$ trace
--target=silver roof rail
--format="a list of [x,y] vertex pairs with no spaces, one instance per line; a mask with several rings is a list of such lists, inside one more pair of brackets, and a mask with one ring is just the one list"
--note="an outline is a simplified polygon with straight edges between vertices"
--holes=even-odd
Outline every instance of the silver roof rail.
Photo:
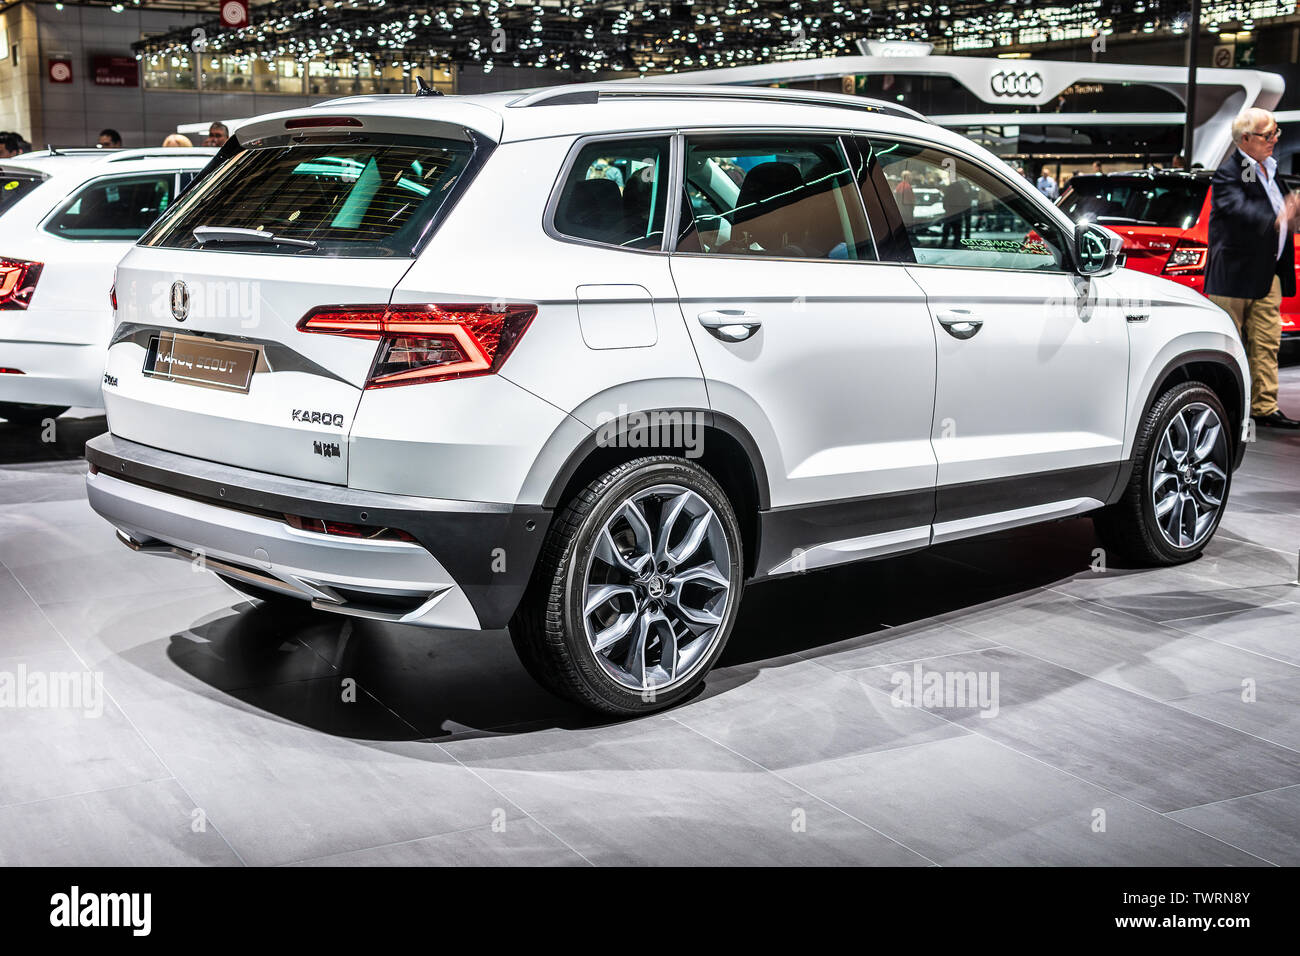
[[853,95],[805,90],[747,86],[699,85],[614,82],[602,83],[568,84],[531,91],[509,102],[506,106],[514,108],[561,105],[594,105],[603,100],[639,98],[650,99],[680,98],[738,100],[749,100],[821,106],[870,112],[930,122],[924,115],[907,107],[885,101]]

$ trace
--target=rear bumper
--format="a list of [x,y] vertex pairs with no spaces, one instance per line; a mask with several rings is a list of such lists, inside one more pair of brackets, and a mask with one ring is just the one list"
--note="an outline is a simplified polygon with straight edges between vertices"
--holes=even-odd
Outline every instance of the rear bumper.
[[[459,629],[493,629],[505,626],[520,601],[549,523],[551,513],[541,508],[381,494],[265,474],[162,451],[105,434],[88,442],[86,458],[93,465],[86,481],[91,507],[118,529],[127,544],[136,550],[195,561],[199,555],[208,569],[258,586],[308,600],[321,610],[420,626]],[[283,520],[283,514],[407,531],[420,543],[359,539],[295,529]]]
[[0,366],[19,370],[24,374],[0,374],[0,402],[96,408],[102,407],[101,387],[105,354],[103,346],[0,339]]

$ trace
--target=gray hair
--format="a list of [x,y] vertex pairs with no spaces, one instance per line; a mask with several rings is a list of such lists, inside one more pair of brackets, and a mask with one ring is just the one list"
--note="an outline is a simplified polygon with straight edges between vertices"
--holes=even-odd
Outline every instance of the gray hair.
[[1231,128],[1231,133],[1234,144],[1240,144],[1244,139],[1246,134],[1256,132],[1258,127],[1265,124],[1273,119],[1272,113],[1267,110],[1256,107],[1250,107],[1243,110],[1234,118]]

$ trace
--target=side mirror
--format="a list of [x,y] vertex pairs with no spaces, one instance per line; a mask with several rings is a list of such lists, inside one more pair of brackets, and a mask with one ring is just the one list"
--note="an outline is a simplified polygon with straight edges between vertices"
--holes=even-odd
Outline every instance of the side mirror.
[[1079,274],[1090,277],[1107,275],[1117,269],[1123,249],[1123,240],[1119,235],[1097,224],[1085,222],[1076,226],[1074,235],[1076,267]]

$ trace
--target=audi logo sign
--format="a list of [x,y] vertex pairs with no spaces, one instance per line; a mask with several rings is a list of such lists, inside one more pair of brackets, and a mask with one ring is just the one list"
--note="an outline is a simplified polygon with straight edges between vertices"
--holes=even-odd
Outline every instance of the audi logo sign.
[[994,95],[1004,97],[1027,96],[1036,96],[1042,94],[1044,87],[1043,79],[1038,72],[1015,72],[1001,71],[992,75],[990,85]]

